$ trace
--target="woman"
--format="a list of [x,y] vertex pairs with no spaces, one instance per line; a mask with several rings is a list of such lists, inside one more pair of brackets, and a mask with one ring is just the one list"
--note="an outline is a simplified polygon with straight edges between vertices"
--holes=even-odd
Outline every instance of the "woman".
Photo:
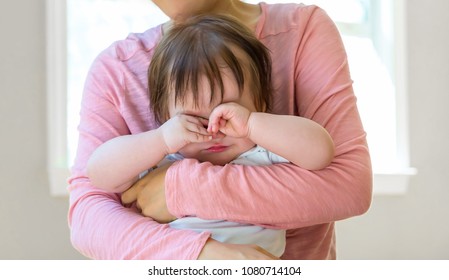
[[[317,7],[292,4],[254,5],[235,0],[156,0],[154,2],[172,21],[141,34],[132,34],[127,39],[116,43],[101,53],[93,64],[87,79],[81,111],[79,147],[69,186],[71,200],[69,216],[73,244],[82,253],[91,258],[102,259],[273,259],[271,255],[256,246],[227,244],[214,241],[208,234],[173,229],[154,220],[165,221],[174,217],[195,216],[207,219],[220,219],[260,225],[287,230],[287,246],[282,259],[335,259],[334,221],[365,213],[371,202],[372,175],[369,155],[364,132],[357,109],[345,51],[336,27],[325,13]],[[150,117],[146,78],[147,70],[155,46],[173,21],[181,21],[197,14],[227,14],[236,18],[252,30],[271,52],[273,64],[273,82],[274,86],[273,113],[297,115],[311,119],[325,127],[335,142],[335,158],[331,165],[323,170],[311,172],[289,164],[280,164],[273,166],[215,166],[190,159],[183,160],[150,173],[124,195],[124,202],[132,202],[135,197],[143,213],[153,219],[145,218],[134,209],[123,208],[120,196],[102,191],[92,186],[85,173],[87,160],[96,147],[108,140],[119,135],[140,133],[157,127],[156,122]]]

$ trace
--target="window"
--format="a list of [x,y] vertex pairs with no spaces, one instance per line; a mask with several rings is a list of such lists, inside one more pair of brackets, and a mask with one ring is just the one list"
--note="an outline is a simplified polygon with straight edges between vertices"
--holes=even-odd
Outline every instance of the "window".
[[[415,173],[414,169],[408,167],[408,145],[406,83],[405,39],[404,22],[405,0],[336,0],[332,1],[321,0],[293,1],[319,5],[326,10],[336,23],[342,35],[347,51],[360,113],[367,133],[375,174],[375,193],[401,193],[406,189],[408,176]],[[68,168],[73,162],[77,141],[76,129],[81,95],[85,77],[94,57],[115,40],[124,38],[130,32],[139,32],[167,20],[167,17],[154,6],[149,0],[47,0],[48,22],[48,91],[49,155],[48,167],[51,180],[51,192],[55,195],[66,195],[65,182],[68,172]],[[268,3],[293,2],[288,1],[264,0]],[[260,1],[246,0],[253,3]]]

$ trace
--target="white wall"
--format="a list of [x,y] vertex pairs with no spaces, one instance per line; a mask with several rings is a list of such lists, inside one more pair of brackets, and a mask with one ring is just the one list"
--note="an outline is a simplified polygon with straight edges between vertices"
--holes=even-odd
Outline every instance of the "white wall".
[[49,196],[48,178],[46,176],[46,147],[45,54],[45,0],[0,1],[0,123],[0,198],[0,259],[73,259],[82,257],[71,247],[66,217],[68,206],[68,199],[57,199]]
[[407,0],[408,62],[410,117],[410,132],[411,166],[418,168],[418,175],[412,178],[409,192],[405,196],[395,197],[374,197],[372,206],[366,215],[338,223],[337,240],[338,256],[343,259],[449,259],[449,150],[448,146],[449,132],[449,55],[449,0],[433,0],[426,2],[415,0]]
[[[449,138],[449,130],[446,121],[449,117],[449,18],[446,14],[449,9],[449,0],[434,0],[426,2],[415,0],[408,0],[409,48],[409,73],[411,136],[411,164],[420,171],[412,180],[409,193],[399,197],[374,197],[372,208],[366,215],[337,223],[338,257],[346,259],[449,259],[449,163],[449,149],[446,143]],[[0,1],[0,32],[1,36],[0,53],[0,143],[0,259],[72,259],[83,258],[71,247],[66,219],[68,200],[49,197],[48,179],[45,173],[46,150],[45,53],[45,0]]]

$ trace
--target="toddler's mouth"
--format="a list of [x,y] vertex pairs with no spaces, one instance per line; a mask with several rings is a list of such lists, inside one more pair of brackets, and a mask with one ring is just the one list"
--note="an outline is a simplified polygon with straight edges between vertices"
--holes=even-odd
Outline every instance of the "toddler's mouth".
[[228,147],[228,146],[217,144],[212,146],[207,149],[206,150],[210,152],[216,153],[225,151]]

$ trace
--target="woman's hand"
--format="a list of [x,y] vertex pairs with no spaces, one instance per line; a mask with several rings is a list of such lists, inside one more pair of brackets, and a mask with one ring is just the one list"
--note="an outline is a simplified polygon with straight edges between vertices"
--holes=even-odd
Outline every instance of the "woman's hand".
[[136,182],[133,186],[123,193],[121,198],[123,204],[129,204],[135,201],[137,206],[141,211],[144,216],[149,217],[160,223],[167,223],[176,219],[176,217],[170,214],[167,208],[165,193],[165,177],[167,169],[171,166],[171,163],[160,167],[150,172]]
[[256,245],[234,244],[222,243],[210,238],[206,243],[198,258],[200,260],[279,260],[279,258],[273,255],[260,247]]

